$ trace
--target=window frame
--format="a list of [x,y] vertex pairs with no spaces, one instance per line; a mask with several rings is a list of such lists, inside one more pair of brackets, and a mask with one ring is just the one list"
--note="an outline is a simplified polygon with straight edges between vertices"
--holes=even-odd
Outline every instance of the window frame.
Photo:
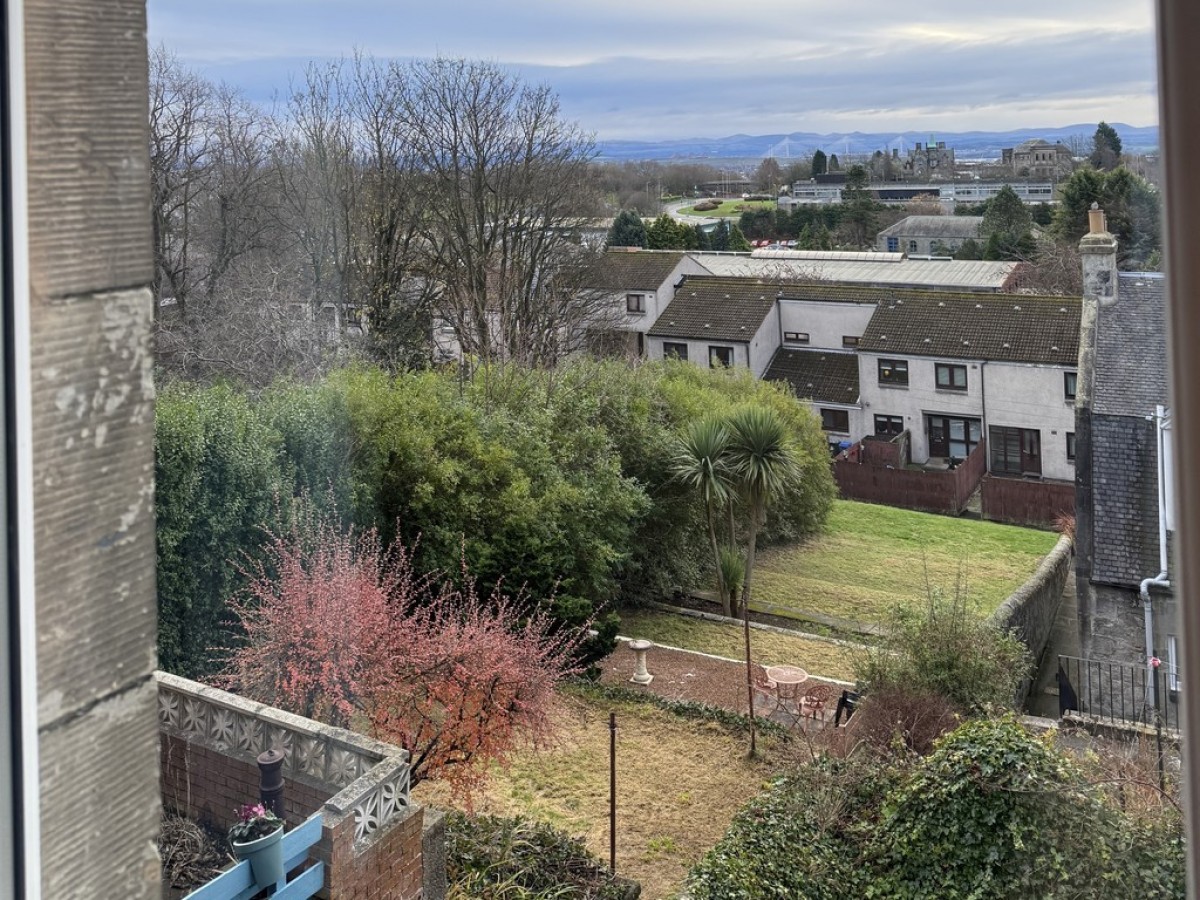
[[646,315],[646,294],[642,293],[631,293],[626,293],[626,310],[629,315]]
[[1066,459],[1073,464],[1076,460],[1077,451],[1076,436],[1076,432],[1065,432]]
[[857,348],[860,343],[860,336],[854,335],[842,335],[842,344],[843,348]]
[[[878,358],[877,363],[877,374],[879,386],[898,387],[909,387],[909,367],[907,359],[891,358]],[[885,376],[885,369],[892,373]],[[899,374],[902,370],[903,374],[902,380]]]
[[[904,417],[900,415],[880,414],[875,414],[873,422],[874,429],[873,434],[880,437],[894,437],[902,434],[905,429]],[[880,420],[884,420],[888,427],[898,422],[899,426],[899,431],[894,431],[889,428],[884,430],[880,430]]]
[[[734,352],[735,348],[730,345],[708,345],[708,353],[709,367],[714,369],[719,367],[732,369],[735,365]],[[722,355],[727,355],[727,359],[720,359]]]
[[[1023,428],[1018,426],[999,426],[991,425],[988,430],[989,471],[993,474],[1015,477],[1023,477],[1032,475],[1041,476],[1043,471],[1042,460],[1042,449],[1040,429]],[[1037,454],[1027,453],[1025,449],[1027,437],[1032,433],[1037,446]],[[1025,463],[1026,456],[1037,459],[1037,469],[1027,468]],[[1010,441],[1015,437],[1015,453]],[[999,450],[1001,455],[997,456]]]
[[[943,363],[939,362],[935,364],[935,388],[940,391],[966,392],[969,388],[967,368],[966,364]],[[954,384],[954,375],[961,373],[962,385]],[[941,379],[944,372],[947,376],[947,383],[943,384]]]
[[784,331],[784,342],[796,344],[810,344],[810,333],[803,332]]
[[673,358],[685,362],[689,361],[689,345],[686,343],[664,341],[662,345],[663,355],[664,360]]
[[1077,391],[1077,371],[1067,371],[1063,373],[1064,379],[1064,400],[1072,402],[1076,399]]
[[[849,419],[849,411],[844,409],[828,408],[818,407],[822,422],[822,431],[846,434],[850,434]],[[832,418],[837,418],[838,422],[831,424],[828,420]],[[838,427],[842,424],[846,427]]]

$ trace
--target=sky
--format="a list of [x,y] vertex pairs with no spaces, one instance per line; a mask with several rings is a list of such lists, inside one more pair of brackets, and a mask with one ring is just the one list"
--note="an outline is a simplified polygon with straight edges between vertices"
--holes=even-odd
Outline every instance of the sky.
[[1106,121],[1145,126],[1157,123],[1153,0],[926,0],[917,4],[863,0],[820,3],[772,0],[741,4],[727,0],[452,0],[148,0],[149,36],[202,75],[235,85],[259,103],[287,95],[289,83],[309,62],[336,59],[360,50],[379,58],[468,57],[494,62],[557,91],[564,115],[601,140],[657,140],[798,132],[1010,130]]

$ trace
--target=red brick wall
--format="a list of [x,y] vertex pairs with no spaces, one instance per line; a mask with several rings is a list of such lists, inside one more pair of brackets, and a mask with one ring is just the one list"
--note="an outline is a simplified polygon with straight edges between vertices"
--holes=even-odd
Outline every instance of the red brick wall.
[[[356,849],[354,814],[348,814],[331,826],[328,811],[322,837],[312,854],[327,864],[326,886],[330,900],[417,900],[421,895],[423,880],[422,827],[424,818],[422,808],[413,806],[407,816],[364,840]],[[259,785],[258,766],[168,734],[160,733],[160,786],[164,806],[196,820],[207,822],[223,830],[232,823],[235,808],[244,803],[257,802]],[[322,809],[330,795],[327,791],[285,776],[286,820],[294,827]]]
[[408,817],[366,839],[356,852],[354,844],[355,823],[352,815],[347,816],[333,828],[326,827],[318,853],[328,866],[328,895],[331,900],[415,900],[421,896],[423,880],[422,835],[423,813],[420,807],[412,807]]
[[[260,775],[258,766],[199,745],[187,743],[184,739],[160,733],[160,787],[164,806],[194,819],[210,823],[221,829],[228,828],[232,823],[235,809],[243,804],[258,802]],[[291,827],[300,824],[320,809],[329,796],[327,792],[285,776],[285,819]]]

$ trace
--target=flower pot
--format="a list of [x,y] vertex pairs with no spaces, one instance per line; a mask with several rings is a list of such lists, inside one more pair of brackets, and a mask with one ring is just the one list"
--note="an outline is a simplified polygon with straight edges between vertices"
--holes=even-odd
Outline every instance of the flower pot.
[[282,847],[283,825],[273,832],[261,838],[243,843],[234,842],[232,846],[236,858],[250,862],[255,884],[261,886],[273,885],[284,877]]

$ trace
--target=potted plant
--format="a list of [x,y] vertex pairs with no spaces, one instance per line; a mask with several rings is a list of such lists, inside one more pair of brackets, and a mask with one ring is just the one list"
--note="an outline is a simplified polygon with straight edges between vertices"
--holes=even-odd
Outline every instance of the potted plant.
[[230,828],[229,837],[235,855],[238,859],[250,861],[255,883],[260,886],[273,885],[284,876],[281,840],[285,822],[262,804],[244,804],[236,812],[239,820]]

